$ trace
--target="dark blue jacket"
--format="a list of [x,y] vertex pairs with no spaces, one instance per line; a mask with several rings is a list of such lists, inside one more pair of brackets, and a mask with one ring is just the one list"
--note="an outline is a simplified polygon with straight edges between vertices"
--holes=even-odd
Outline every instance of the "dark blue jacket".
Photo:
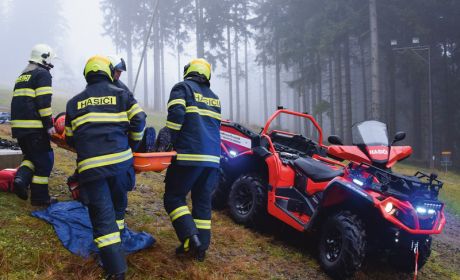
[[177,153],[176,164],[192,166],[219,167],[220,159],[220,135],[221,113],[221,106],[219,98],[210,90],[208,82],[197,82],[192,78],[176,84],[171,91],[168,103],[168,114],[166,126],[172,131],[171,141]]
[[75,148],[77,155],[77,168],[80,182],[90,181],[112,176],[124,171],[132,165],[132,149],[135,150],[142,139],[146,116],[144,112],[130,93],[113,85],[107,78],[89,84],[84,91],[74,97],[67,103],[66,114],[66,140],[69,145]]
[[50,72],[46,69],[34,63],[30,63],[20,76],[16,80],[11,104],[12,136],[15,138],[21,138],[34,133],[46,133],[46,130],[52,127],[52,111],[51,107],[52,91],[52,78]]

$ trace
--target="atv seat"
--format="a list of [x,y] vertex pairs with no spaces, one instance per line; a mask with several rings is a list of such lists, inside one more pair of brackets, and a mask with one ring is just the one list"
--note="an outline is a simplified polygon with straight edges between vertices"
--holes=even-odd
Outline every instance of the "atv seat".
[[331,180],[336,177],[343,175],[343,169],[336,170],[332,168],[328,165],[317,160],[310,158],[299,158],[294,160],[293,164],[296,170],[307,177],[316,182],[323,182]]

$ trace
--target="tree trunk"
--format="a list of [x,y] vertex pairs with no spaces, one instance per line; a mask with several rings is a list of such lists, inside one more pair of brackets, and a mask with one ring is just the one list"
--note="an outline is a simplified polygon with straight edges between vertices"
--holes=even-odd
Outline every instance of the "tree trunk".
[[160,41],[159,34],[159,14],[157,9],[155,12],[154,37],[153,35],[154,57],[154,89],[153,93],[154,97],[154,102],[153,107],[155,111],[160,111],[161,101],[160,77],[160,52],[159,39]]
[[387,115],[388,113],[387,119],[389,130],[389,134],[393,136],[396,131],[396,79],[395,74],[396,76],[395,70],[396,72],[395,63],[395,57],[393,52],[391,51],[389,54],[389,61],[388,65],[389,71],[389,93],[387,105]]
[[234,40],[234,44],[235,64],[235,85],[236,105],[236,119],[237,121],[241,121],[241,117],[240,112],[241,112],[240,93],[239,80],[240,76],[239,67],[239,52],[238,47],[239,49],[239,43],[237,31],[235,29]]
[[196,39],[197,57],[199,58],[203,58],[204,56],[204,42],[202,33],[203,15],[203,8],[201,4],[201,0],[195,0],[196,12],[195,16],[196,22],[196,31],[195,29]]
[[[317,75],[318,75],[317,80],[317,88],[318,100],[317,104],[321,104],[323,103],[322,96],[322,72],[321,59],[320,54],[317,54],[317,59],[316,63]],[[321,111],[319,111],[317,117],[318,123],[319,121],[320,126],[322,126],[323,118],[323,112]]]
[[183,70],[181,63],[181,52],[179,39],[177,39],[176,43],[177,49],[176,47],[177,55],[177,62],[178,74],[178,78],[177,80],[178,82],[182,80]]
[[364,43],[360,38],[359,43],[360,54],[361,70],[362,79],[363,93],[362,91],[363,97],[363,108],[364,118],[365,120],[369,119],[368,97],[367,87],[366,66],[365,56],[363,43]]
[[371,49],[371,98],[372,96],[371,105],[371,115],[373,119],[380,119],[380,103],[379,64],[379,57],[378,34],[377,15],[376,0],[369,0],[370,27]]
[[345,142],[350,143],[352,142],[351,128],[352,126],[352,104],[351,81],[351,77],[350,48],[350,39],[348,35],[345,36],[344,53],[345,87],[346,113],[344,116],[345,133],[344,134]]
[[268,101],[267,82],[267,72],[265,60],[262,65],[263,84],[263,106],[264,110],[263,114],[264,118],[263,123],[265,123],[268,119]]
[[248,64],[248,37],[246,33],[245,36],[244,48],[245,56],[245,121],[248,125],[250,123],[249,116],[249,83]]
[[144,108],[148,108],[148,65],[147,60],[148,62],[148,55],[146,51],[145,56],[143,59],[143,65],[144,83],[144,102],[143,106]]
[[133,60],[132,41],[132,36],[127,36],[127,67],[129,70],[127,74],[128,74],[128,86],[131,91],[133,88],[133,72],[134,74],[133,67]]
[[[275,84],[276,91],[276,95],[275,99],[276,101],[275,108],[274,107],[275,111],[278,106],[282,106],[281,101],[281,87],[280,76],[281,68],[279,48],[279,41],[280,40],[276,39],[275,46],[275,74],[276,86]],[[276,124],[279,128],[280,122],[280,118],[276,118]]]
[[336,130],[338,135],[343,138],[343,111],[342,76],[342,72],[341,51],[341,47],[342,46],[338,45],[336,53],[335,61],[334,66],[335,64],[335,78],[336,88],[335,86],[336,92],[335,102],[334,106],[333,106],[337,113],[336,116]]
[[165,108],[167,98],[165,94],[166,94],[165,87],[165,72],[164,65],[165,67],[164,60],[164,31],[163,27],[161,27],[160,40],[160,56],[161,72],[161,76],[160,74],[161,80],[161,93],[160,108],[161,112],[165,112],[166,106]]
[[234,121],[233,112],[233,91],[232,86],[233,88],[232,69],[232,61],[231,56],[232,58],[231,47],[231,36],[230,27],[228,24],[226,28],[227,30],[227,64],[228,69],[227,70],[228,74],[229,86],[229,119],[233,121]]
[[330,109],[329,107],[330,117],[331,129],[330,134],[332,135],[336,134],[335,117],[335,108],[334,87],[333,66],[333,59],[332,55],[330,55],[328,61],[329,82],[329,97]]

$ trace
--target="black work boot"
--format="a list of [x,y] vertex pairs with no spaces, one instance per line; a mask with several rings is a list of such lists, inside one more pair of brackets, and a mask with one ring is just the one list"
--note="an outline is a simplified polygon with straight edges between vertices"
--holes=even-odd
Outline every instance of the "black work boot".
[[125,280],[125,273],[121,273],[117,274],[108,274],[105,279],[106,280]]
[[13,183],[14,189],[13,189],[15,194],[20,198],[24,200],[27,200],[28,198],[28,186],[21,177],[15,177]]
[[176,248],[176,253],[177,255],[188,254],[195,255],[199,251],[201,247],[201,243],[199,238],[196,234],[187,238],[181,245]]

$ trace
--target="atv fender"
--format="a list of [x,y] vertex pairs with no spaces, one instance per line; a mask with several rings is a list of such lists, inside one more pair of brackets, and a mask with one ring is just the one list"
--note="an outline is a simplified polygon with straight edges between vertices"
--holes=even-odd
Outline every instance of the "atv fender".
[[323,192],[322,198],[316,211],[307,225],[309,230],[310,229],[318,225],[322,218],[331,212],[347,209],[348,210],[360,210],[358,213],[370,214],[369,209],[374,209],[373,204],[373,198],[358,186],[353,183],[340,178],[334,178]]

